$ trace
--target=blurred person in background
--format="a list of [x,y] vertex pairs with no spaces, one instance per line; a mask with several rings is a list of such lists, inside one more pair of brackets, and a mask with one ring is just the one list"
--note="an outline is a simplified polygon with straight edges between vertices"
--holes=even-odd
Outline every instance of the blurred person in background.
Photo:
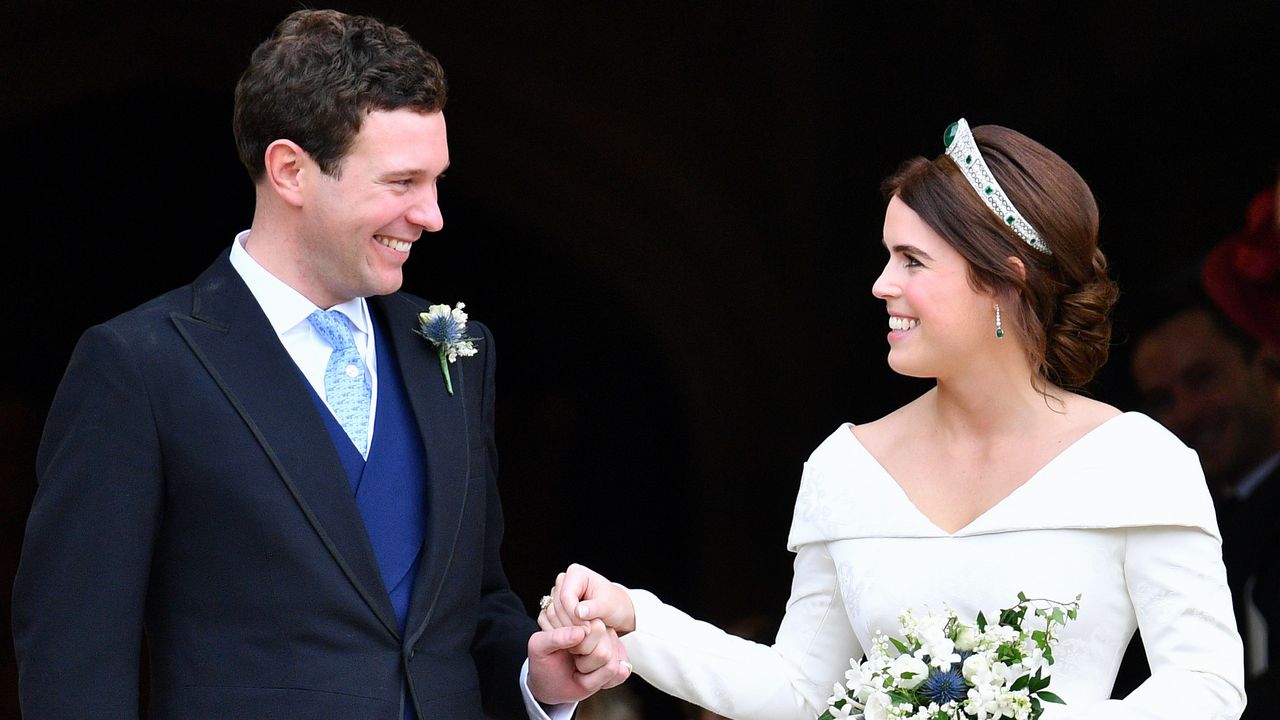
[[1262,717],[1269,704],[1262,698],[1278,684],[1274,666],[1280,655],[1280,523],[1275,522],[1280,513],[1280,375],[1277,363],[1280,336],[1280,234],[1277,230],[1276,188],[1259,193],[1249,205],[1245,229],[1215,246],[1195,273],[1145,301],[1133,334],[1132,376],[1144,410],[1198,452],[1213,499],[1223,539],[1223,555],[1238,625],[1243,636],[1251,709],[1244,717]]

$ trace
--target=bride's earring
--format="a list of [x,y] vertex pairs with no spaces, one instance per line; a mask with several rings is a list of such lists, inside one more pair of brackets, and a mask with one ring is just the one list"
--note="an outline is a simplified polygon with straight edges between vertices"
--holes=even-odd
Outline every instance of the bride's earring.
[[1004,332],[1002,326],[1000,305],[997,302],[994,306],[995,310],[995,335],[998,340],[1004,337]]

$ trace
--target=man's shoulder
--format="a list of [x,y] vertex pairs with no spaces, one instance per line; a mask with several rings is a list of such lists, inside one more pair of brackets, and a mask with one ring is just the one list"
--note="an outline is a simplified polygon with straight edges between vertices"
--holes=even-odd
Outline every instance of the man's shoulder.
[[186,315],[195,314],[197,310],[196,289],[198,285],[204,285],[206,290],[217,291],[219,286],[233,277],[234,273],[224,253],[190,283],[170,290],[114,317],[102,324],[119,332],[148,331],[154,329],[157,323],[169,323],[175,313]]
[[148,332],[159,323],[169,323],[173,312],[189,313],[192,306],[192,285],[185,285],[153,298],[102,323],[106,327],[123,334],[131,334],[137,332]]

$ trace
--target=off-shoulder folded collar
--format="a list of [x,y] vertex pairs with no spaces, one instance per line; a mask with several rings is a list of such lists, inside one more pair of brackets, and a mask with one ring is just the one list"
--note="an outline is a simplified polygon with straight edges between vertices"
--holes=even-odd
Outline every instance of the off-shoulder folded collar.
[[1172,526],[1196,527],[1220,539],[1213,507],[1196,455],[1164,428],[1142,413],[1128,412],[1108,420],[1069,446],[1009,495],[956,533],[949,534],[936,526],[913,504],[899,485],[851,432],[851,424],[842,424],[811,455],[804,470],[788,545],[794,550],[805,543],[858,538],[959,538],[996,533],[1059,529],[1091,529]]

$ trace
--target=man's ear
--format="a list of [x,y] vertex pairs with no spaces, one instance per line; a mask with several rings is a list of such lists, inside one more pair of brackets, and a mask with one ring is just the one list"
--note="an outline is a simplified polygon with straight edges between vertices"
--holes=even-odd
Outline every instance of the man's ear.
[[1010,256],[1006,259],[1010,265],[1014,267],[1024,282],[1026,281],[1026,269],[1024,264],[1020,259],[1015,256]]
[[304,150],[294,142],[286,139],[279,139],[268,145],[264,154],[264,178],[268,187],[290,206],[299,207],[303,204],[302,187],[302,175],[308,164],[315,165]]

